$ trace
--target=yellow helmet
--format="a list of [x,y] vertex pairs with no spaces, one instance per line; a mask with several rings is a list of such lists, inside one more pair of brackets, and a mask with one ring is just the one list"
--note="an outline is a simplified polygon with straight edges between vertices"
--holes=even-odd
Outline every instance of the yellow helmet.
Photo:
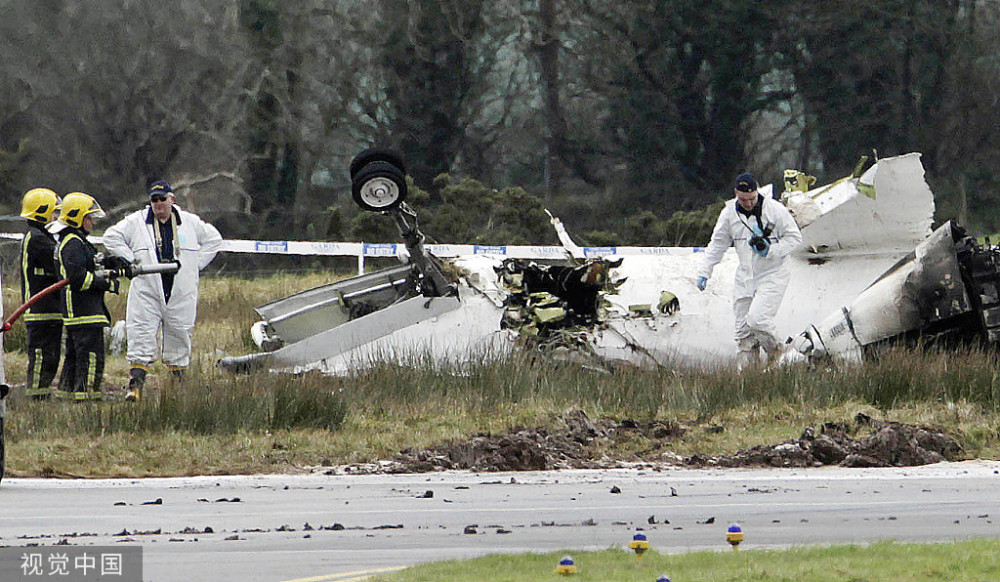
[[54,191],[46,188],[35,188],[28,191],[23,197],[21,217],[31,220],[43,223],[47,223],[50,221],[54,211],[59,208],[60,200]]
[[81,192],[74,192],[66,195],[62,202],[60,209],[59,221],[72,227],[81,228],[85,217],[92,214],[94,219],[102,218],[106,216],[99,204],[92,196]]

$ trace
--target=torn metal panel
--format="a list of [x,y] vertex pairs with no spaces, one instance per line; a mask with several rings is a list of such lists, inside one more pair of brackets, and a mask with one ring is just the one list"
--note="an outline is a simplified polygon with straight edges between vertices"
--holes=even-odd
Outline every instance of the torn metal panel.
[[443,297],[414,297],[393,305],[391,309],[383,309],[326,330],[276,350],[220,360],[220,367],[234,371],[244,371],[267,368],[286,368],[307,366],[339,354],[343,354],[394,332],[434,318],[459,308],[462,304],[457,296]]
[[898,341],[927,343],[964,341],[993,342],[1000,340],[1000,285],[1000,253],[996,249],[981,247],[959,227],[950,222],[942,226],[847,305],[840,308],[820,323],[809,327],[795,338],[793,344],[799,352],[811,357],[834,356],[857,359],[886,343]]
[[[607,313],[605,323],[616,331],[597,345],[597,350],[617,359],[622,356],[625,336],[633,344],[641,346],[663,365],[677,364],[700,367],[724,366],[734,362],[737,348],[734,338],[735,324],[732,307],[733,281],[739,259],[730,251],[715,269],[711,283],[703,293],[696,288],[695,276],[703,254],[692,251],[686,254],[663,256],[626,257],[621,266],[614,271],[614,276],[625,279],[617,294],[606,297]],[[799,334],[809,324],[818,321],[860,293],[899,259],[899,254],[848,254],[830,257],[818,265],[809,261],[809,255],[794,255],[787,261],[792,277],[775,321],[778,337],[783,338]],[[655,304],[664,290],[677,296],[680,308],[670,313],[654,310],[652,319],[629,317],[629,306],[641,304]]]
[[[460,307],[397,329],[347,350],[329,350],[323,359],[290,368],[296,371],[314,369],[331,374],[344,375],[387,362],[417,365],[433,365],[452,370],[461,369],[470,362],[485,361],[506,355],[516,346],[517,334],[511,330],[501,330],[499,326],[501,311],[486,295],[463,283],[458,285]],[[392,310],[386,310],[385,317],[393,318]],[[273,370],[286,366],[271,366]]]
[[[791,211],[803,200],[810,200],[816,207],[816,215],[805,224],[797,217],[803,236],[803,250],[819,255],[849,251],[876,253],[907,252],[930,234],[935,207],[932,193],[924,178],[925,172],[918,152],[900,156],[881,159],[858,178],[847,178],[788,199],[788,205]],[[868,186],[874,189],[875,199],[867,196]]]
[[555,217],[546,209],[545,211],[548,216],[553,227],[556,231],[559,240],[569,257],[576,259],[585,259],[585,254],[583,249],[576,244],[571,238],[559,218]]
[[506,259],[499,270],[501,280],[508,295],[500,328],[513,329],[535,336],[547,337],[555,329],[568,329],[582,326],[591,327],[598,323],[604,294],[615,292],[617,284],[607,276],[610,271],[620,265],[621,261],[613,262],[600,259],[586,261],[576,266],[541,264],[534,261]]
[[409,278],[411,269],[410,265],[402,265],[359,276],[294,294],[255,308],[265,323],[264,330],[268,338],[279,338],[280,345],[291,344],[388,306],[406,297],[412,286]]

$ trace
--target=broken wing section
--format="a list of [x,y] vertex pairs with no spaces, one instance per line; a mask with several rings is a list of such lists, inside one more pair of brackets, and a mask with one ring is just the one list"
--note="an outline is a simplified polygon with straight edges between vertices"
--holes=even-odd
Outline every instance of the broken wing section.
[[[295,371],[315,369],[328,374],[343,375],[389,362],[405,365],[427,365],[453,370],[461,370],[471,361],[488,361],[508,354],[514,343],[515,332],[501,329],[501,320],[508,295],[499,283],[498,274],[502,264],[500,260],[484,255],[471,255],[457,258],[450,262],[453,272],[460,273],[456,286],[458,294],[453,308],[436,314],[425,311],[415,313],[415,319],[403,322],[396,317],[395,308],[383,310],[383,317],[393,322],[393,329],[385,328],[344,349],[327,346],[322,358],[308,363],[296,363]],[[357,320],[366,327],[371,327],[371,317],[380,314],[376,312]]]
[[410,265],[394,267],[315,288],[255,308],[264,320],[255,325],[263,352],[222,358],[217,365],[230,371],[245,372],[257,369],[303,371],[316,369],[331,374],[345,374],[388,362],[407,364],[429,363],[442,366],[460,366],[471,358],[481,359],[504,354],[513,343],[509,334],[499,330],[506,293],[496,284],[500,261],[480,255],[455,259],[451,265],[460,275],[452,286],[454,292],[444,296],[427,296],[416,293]]
[[844,251],[888,253],[895,252],[907,252],[930,234],[935,207],[933,194],[925,180],[919,152],[881,159],[858,178],[847,177],[831,184],[802,193],[794,193],[784,200],[802,230],[803,238],[802,252],[817,255],[827,255]]
[[397,302],[406,297],[410,284],[411,267],[407,264],[317,287],[276,300],[255,308],[262,320],[257,328],[261,339],[257,343],[263,347],[275,348],[295,343]]

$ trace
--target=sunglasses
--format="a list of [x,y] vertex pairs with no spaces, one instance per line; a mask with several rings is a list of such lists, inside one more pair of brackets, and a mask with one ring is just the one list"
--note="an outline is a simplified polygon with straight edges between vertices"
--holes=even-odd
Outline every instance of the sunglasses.
[[151,202],[163,202],[167,200],[167,196],[162,196],[156,195],[158,196],[154,196],[150,197]]

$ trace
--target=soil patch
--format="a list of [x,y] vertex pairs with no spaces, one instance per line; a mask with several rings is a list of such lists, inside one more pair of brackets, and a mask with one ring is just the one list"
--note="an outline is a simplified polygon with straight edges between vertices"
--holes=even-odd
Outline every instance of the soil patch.
[[[688,459],[689,464],[708,464],[727,467],[757,466],[800,467],[835,465],[850,467],[895,467],[924,465],[945,461],[955,461],[964,459],[964,451],[956,440],[941,430],[901,423],[880,421],[859,413],[852,423],[825,423],[818,429],[807,427],[799,438],[768,446],[756,446],[734,454],[716,459]],[[858,432],[868,432],[865,436],[853,437]]]
[[[477,434],[466,440],[450,442],[424,449],[406,449],[390,461],[346,467],[349,473],[415,473],[454,469],[488,472],[548,470],[579,468],[611,468],[633,466],[637,463],[726,467],[800,467],[821,466],[870,467],[911,466],[964,459],[964,452],[958,442],[942,430],[895,422],[882,422],[861,413],[851,422],[829,422],[817,427],[806,427],[799,438],[772,445],[758,445],[731,455],[712,457],[697,455],[686,457],[669,454],[670,442],[693,430],[720,432],[726,427],[712,426],[693,427],[674,422],[601,419],[592,421],[583,411],[573,411],[547,427],[520,427],[497,434]],[[613,453],[628,449],[618,445],[626,442],[639,443],[645,452]]]

